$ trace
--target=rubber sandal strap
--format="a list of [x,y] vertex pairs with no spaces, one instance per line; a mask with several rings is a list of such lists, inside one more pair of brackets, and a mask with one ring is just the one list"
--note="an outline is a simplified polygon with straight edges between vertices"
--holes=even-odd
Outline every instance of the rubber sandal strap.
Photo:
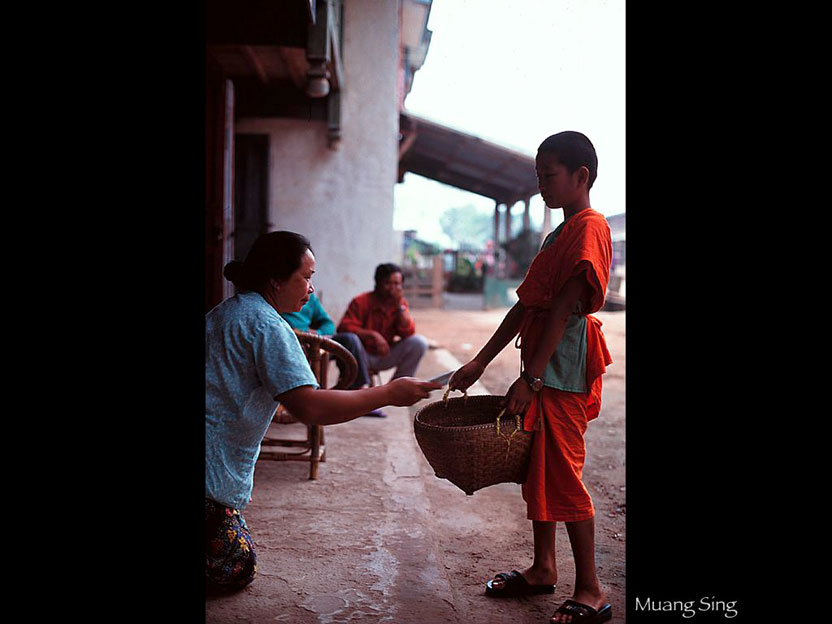
[[522,576],[516,569],[508,573],[499,573],[494,576],[492,580],[500,580],[506,583],[513,582],[517,582],[516,580],[519,576],[519,580],[526,581]]
[[577,616],[583,619],[595,617],[597,615],[597,611],[588,605],[582,604],[568,598],[558,609],[557,612]]

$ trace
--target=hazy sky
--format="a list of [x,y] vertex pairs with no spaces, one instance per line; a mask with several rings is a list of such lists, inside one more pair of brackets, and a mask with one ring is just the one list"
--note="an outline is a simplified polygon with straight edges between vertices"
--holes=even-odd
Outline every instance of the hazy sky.
[[[433,0],[428,27],[433,33],[425,63],[417,73],[405,104],[406,111],[533,156],[541,140],[561,130],[580,130],[592,140],[599,157],[599,173],[590,195],[592,207],[608,216],[625,211],[625,4],[623,0]],[[493,216],[495,201],[407,173],[403,183],[395,185],[394,229],[417,229],[421,238],[448,245],[439,225],[439,216],[449,207],[472,204]],[[543,203],[538,194],[531,201],[532,224],[542,223]],[[562,210],[553,210],[552,225],[562,222]],[[522,204],[517,204],[511,214],[522,215]]]

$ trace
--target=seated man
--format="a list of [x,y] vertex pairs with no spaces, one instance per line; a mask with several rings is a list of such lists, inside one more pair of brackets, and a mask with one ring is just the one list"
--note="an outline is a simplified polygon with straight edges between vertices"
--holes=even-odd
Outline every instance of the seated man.
[[[369,384],[369,375],[365,349],[362,348],[360,339],[354,333],[346,332],[336,333],[334,321],[329,317],[315,293],[312,292],[308,301],[299,312],[287,313],[280,314],[294,330],[317,333],[329,337],[343,346],[355,357],[358,367],[356,379],[348,389],[359,389]],[[345,367],[340,360],[335,361],[342,375]]]
[[[403,277],[401,269],[396,264],[386,263],[378,266],[375,272],[375,290],[359,295],[352,300],[338,326],[338,332],[347,332],[357,335],[360,340],[360,347],[366,354],[366,360],[371,370],[380,371],[396,367],[393,378],[414,376],[420,361],[428,347],[427,338],[415,333],[415,323],[408,310],[408,304],[403,295]],[[385,416],[382,412],[377,411],[368,415]]]

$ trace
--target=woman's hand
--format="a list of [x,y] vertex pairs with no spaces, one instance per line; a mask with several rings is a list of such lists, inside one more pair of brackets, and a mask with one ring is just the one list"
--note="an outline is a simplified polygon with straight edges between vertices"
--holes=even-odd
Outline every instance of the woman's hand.
[[464,391],[468,389],[472,384],[476,382],[485,370],[485,366],[476,360],[471,360],[455,372],[449,381],[449,389]]
[[524,416],[534,396],[534,392],[526,381],[519,377],[511,386],[508,391],[502,404],[506,409],[506,414]]
[[440,389],[444,386],[434,382],[424,381],[415,378],[407,377],[403,377],[392,380],[386,386],[389,393],[388,404],[396,406],[409,406],[421,400],[429,397],[430,391]]

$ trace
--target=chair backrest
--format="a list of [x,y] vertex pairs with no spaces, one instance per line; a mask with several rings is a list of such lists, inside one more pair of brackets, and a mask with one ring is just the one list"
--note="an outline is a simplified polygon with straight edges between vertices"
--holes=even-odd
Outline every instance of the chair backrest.
[[358,372],[358,365],[353,355],[340,344],[329,338],[315,333],[294,330],[309,362],[311,368],[321,388],[328,388],[328,378],[329,358],[331,357],[343,363],[345,367],[333,389],[346,389],[354,382]]

